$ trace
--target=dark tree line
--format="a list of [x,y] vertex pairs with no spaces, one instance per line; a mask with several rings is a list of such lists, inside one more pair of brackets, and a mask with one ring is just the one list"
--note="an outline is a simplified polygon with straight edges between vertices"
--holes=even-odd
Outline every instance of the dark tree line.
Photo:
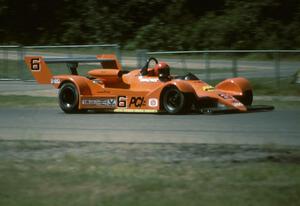
[[1,44],[47,45],[52,44],[85,44],[118,43],[125,49],[145,48],[155,50],[234,49],[295,49],[300,48],[300,0],[190,0],[115,0],[111,1],[103,0],[25,0],[0,0],[0,32]]

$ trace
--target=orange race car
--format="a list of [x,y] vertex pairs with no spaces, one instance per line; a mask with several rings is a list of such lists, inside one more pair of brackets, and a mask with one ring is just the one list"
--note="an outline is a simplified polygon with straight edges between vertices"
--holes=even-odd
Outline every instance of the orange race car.
[[[241,77],[228,79],[221,82],[214,87],[200,80],[194,75],[189,73],[184,76],[171,75],[169,65],[163,62],[159,62],[156,58],[150,57],[143,68],[130,71],[123,71],[115,56],[111,54],[106,54],[93,57],[65,58],[44,58],[40,56],[26,56],[25,59],[26,64],[38,83],[43,84],[52,84],[55,88],[59,89],[59,104],[61,109],[67,113],[74,113],[89,110],[102,110],[116,112],[166,112],[170,114],[177,114],[184,113],[195,110],[205,113],[209,113],[217,111],[233,111],[246,112],[253,108],[266,109],[272,109],[272,107],[251,107],[253,96],[251,85],[247,79]],[[57,75],[53,76],[47,65],[51,63],[67,63],[71,74]],[[94,69],[89,71],[87,76],[78,75],[77,66],[82,63],[99,64],[99,68]],[[150,63],[154,64],[153,68],[149,68]]]

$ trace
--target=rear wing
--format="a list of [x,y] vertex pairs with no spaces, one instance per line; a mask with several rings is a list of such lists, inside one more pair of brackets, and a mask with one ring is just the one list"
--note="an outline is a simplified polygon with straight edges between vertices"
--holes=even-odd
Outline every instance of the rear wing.
[[66,63],[70,69],[71,73],[71,74],[75,75],[79,74],[77,72],[77,68],[79,63],[101,63],[103,69],[114,69],[121,70],[121,66],[117,60],[116,56],[112,54],[104,54],[102,55],[98,55],[95,57],[85,57],[63,58],[55,58],[51,57],[47,58],[40,56],[25,56],[24,60],[28,68],[32,74],[33,76],[39,84],[50,84],[51,82],[52,76],[53,76],[47,64],[56,63]]

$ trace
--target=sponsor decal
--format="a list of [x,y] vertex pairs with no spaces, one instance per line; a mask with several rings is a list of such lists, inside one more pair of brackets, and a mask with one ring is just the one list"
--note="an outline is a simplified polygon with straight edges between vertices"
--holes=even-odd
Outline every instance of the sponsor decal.
[[139,77],[140,82],[154,83],[159,81],[159,79],[158,78],[150,77],[152,78],[140,76]]
[[95,98],[93,99],[82,99],[82,103],[83,105],[87,105],[96,106],[102,108],[115,108],[116,106],[116,99],[112,98]]
[[219,93],[218,95],[224,99],[233,99],[233,97],[227,94],[223,93]]
[[103,81],[99,80],[100,79],[96,79],[92,81],[94,84],[103,84]]
[[60,79],[56,78],[52,78],[51,80],[51,84],[60,84],[61,83]]
[[130,108],[133,104],[135,107],[141,108],[140,107],[145,105],[144,97],[132,97],[130,101],[129,106]]
[[34,58],[32,59],[31,60],[31,70],[34,71],[40,71],[40,59],[38,58]]
[[243,106],[243,104],[239,101],[233,97],[233,106],[238,107],[239,106]]
[[151,107],[157,107],[158,105],[158,99],[154,98],[150,98],[148,101],[148,105]]
[[232,100],[232,105],[236,107],[243,106],[243,104],[238,100],[232,96],[224,93],[219,93],[221,94],[217,94],[224,99],[228,100]]
[[242,106],[244,105],[240,102],[235,102],[234,101],[233,106],[237,107]]
[[118,96],[118,104],[117,102],[118,107],[125,107],[126,109],[126,105],[127,97],[125,96]]
[[244,106],[241,102],[232,96],[228,94],[222,93],[221,93],[218,95],[224,99],[233,101],[232,102],[232,104],[235,108],[236,107]]
[[121,108],[117,108],[119,109],[114,109],[113,112],[121,112],[136,113],[158,113],[159,111],[160,110],[150,109],[133,109]]
[[206,86],[202,87],[202,90],[205,91],[210,91],[214,90],[214,87],[210,86]]

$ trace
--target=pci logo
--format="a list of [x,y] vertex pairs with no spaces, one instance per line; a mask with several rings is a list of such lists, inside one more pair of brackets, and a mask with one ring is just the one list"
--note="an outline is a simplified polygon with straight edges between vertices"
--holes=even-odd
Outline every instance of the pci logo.
[[31,70],[34,71],[40,71],[40,59],[38,58],[33,58],[35,59],[31,59]]
[[145,105],[144,97],[132,97],[130,101],[129,106],[130,108],[133,104],[133,106],[139,108]]

